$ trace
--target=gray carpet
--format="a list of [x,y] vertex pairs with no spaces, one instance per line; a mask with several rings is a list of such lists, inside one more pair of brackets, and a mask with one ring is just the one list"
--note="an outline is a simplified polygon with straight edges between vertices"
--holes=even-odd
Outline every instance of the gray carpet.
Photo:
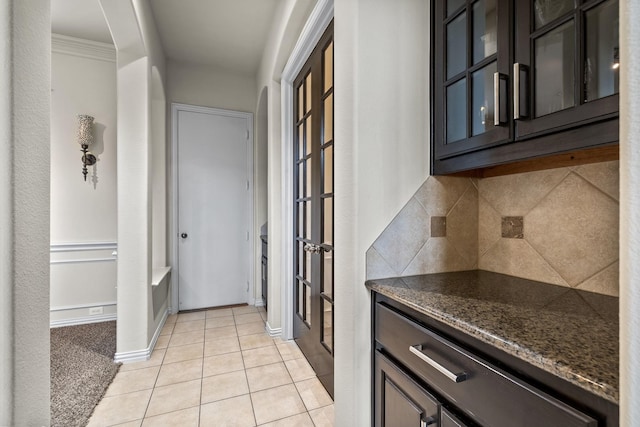
[[120,365],[113,362],[116,346],[116,321],[89,324],[56,328],[51,329],[51,427],[82,427],[86,425],[95,407],[99,402],[119,369]]

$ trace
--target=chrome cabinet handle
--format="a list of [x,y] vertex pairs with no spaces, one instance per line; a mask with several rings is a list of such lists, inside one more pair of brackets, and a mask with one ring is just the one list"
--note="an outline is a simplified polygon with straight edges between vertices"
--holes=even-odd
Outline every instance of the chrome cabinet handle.
[[459,383],[467,379],[466,373],[454,373],[449,370],[441,365],[437,362],[426,355],[422,352],[423,346],[421,345],[414,345],[409,347],[410,352],[417,356],[426,363],[447,377],[447,378],[456,383]]
[[[524,89],[525,96],[528,89],[528,67],[519,63],[514,63],[513,68],[513,104],[514,120],[516,120],[528,117],[528,108],[526,102],[526,98],[521,98],[521,93]],[[520,78],[524,72],[524,79]],[[520,103],[525,100],[525,105]]]
[[499,126],[507,123],[507,108],[506,101],[507,81],[508,77],[495,71],[494,76],[494,126]]

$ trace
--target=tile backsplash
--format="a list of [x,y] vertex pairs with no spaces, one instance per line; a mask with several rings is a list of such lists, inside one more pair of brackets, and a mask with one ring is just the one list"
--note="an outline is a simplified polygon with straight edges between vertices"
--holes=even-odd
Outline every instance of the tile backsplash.
[[618,247],[619,181],[618,162],[614,161],[475,180],[474,179],[430,176],[418,191],[374,243],[367,253],[367,275],[369,279],[471,269],[476,268],[611,295],[618,296]]

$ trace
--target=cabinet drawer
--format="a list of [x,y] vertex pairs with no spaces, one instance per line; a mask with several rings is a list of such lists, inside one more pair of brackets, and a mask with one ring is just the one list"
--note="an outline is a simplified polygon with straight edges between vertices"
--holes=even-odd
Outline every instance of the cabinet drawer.
[[391,355],[428,384],[437,392],[481,425],[495,427],[598,427],[596,420],[574,409],[506,372],[475,356],[451,342],[387,307],[381,304],[376,304],[375,326],[375,338],[382,346],[385,352]]

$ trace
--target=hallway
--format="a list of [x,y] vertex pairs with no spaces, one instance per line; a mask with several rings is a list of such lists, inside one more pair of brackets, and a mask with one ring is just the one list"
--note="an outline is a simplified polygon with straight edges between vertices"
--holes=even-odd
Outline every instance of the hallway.
[[265,312],[264,307],[243,306],[239,307],[187,313],[169,316],[162,331],[150,360],[123,365],[100,403],[96,408],[89,423],[89,427],[124,426],[128,427],[167,426],[317,426],[333,426],[333,402],[295,343],[269,337],[264,330]]

